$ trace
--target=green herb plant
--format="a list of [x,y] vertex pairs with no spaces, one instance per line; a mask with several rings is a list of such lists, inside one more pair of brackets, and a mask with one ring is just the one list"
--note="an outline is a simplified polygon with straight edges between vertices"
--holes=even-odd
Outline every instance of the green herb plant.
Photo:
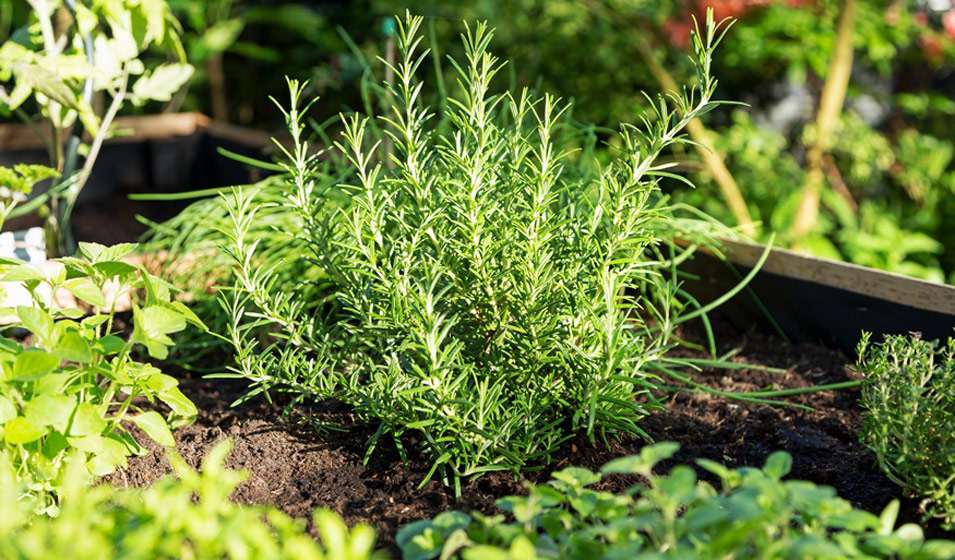
[[563,137],[565,108],[552,96],[535,97],[530,93],[491,95],[488,89],[501,64],[487,49],[492,34],[484,23],[464,33],[466,60],[452,63],[459,73],[459,94],[447,99],[442,116],[423,102],[417,73],[429,53],[419,47],[421,18],[408,16],[397,25],[398,62],[390,67],[396,79],[384,85],[391,101],[380,121],[387,137],[377,139],[369,117],[345,116],[335,151],[350,161],[354,180],[337,184],[316,171],[322,159],[302,138],[306,108],[299,105],[303,86],[290,80],[291,107],[284,110],[293,142],[284,151],[289,178],[281,204],[295,218],[285,243],[303,247],[308,262],[328,275],[320,281],[287,280],[287,263],[262,257],[250,233],[262,208],[248,191],[237,191],[231,199],[226,249],[234,261],[234,279],[225,299],[237,364],[229,375],[252,381],[251,395],[277,389],[292,392],[296,399],[336,399],[353,406],[359,417],[380,423],[369,445],[370,454],[382,436],[390,436],[403,454],[403,438],[413,435],[433,465],[424,482],[438,474],[447,484],[494,470],[517,470],[546,459],[561,442],[581,431],[596,441],[620,432],[643,435],[637,423],[658,404],[649,392],[670,369],[666,353],[677,344],[672,335],[673,325],[706,312],[684,299],[672,270],[678,250],[666,242],[678,227],[657,188],[659,178],[673,176],[656,160],[663,150],[685,141],[680,132],[688,121],[714,108],[715,81],[709,72],[713,51],[727,29],[709,15],[704,32],[694,34],[698,81],[679,95],[656,99],[640,126],[622,126],[623,146],[612,162],[592,173],[593,163],[577,166]]
[[317,542],[307,533],[304,521],[293,519],[271,506],[238,506],[228,499],[247,474],[226,469],[224,463],[232,444],[226,440],[213,448],[204,460],[201,472],[197,472],[173,453],[169,458],[175,473],[142,490],[86,485],[82,458],[69,464],[66,470],[63,505],[57,518],[33,517],[18,499],[16,480],[6,475],[6,455],[0,454],[0,556],[13,559],[36,560],[58,557],[88,560],[108,558],[142,559],[317,560],[371,560],[379,557],[373,552],[375,537],[372,527],[361,525],[349,530],[336,514],[316,509],[313,519],[322,543]]
[[11,168],[0,166],[0,229],[8,217],[13,213],[17,206],[26,201],[36,185],[44,180],[54,178],[58,176],[55,170],[41,165],[18,164]]
[[[82,259],[66,257],[45,268],[13,260],[0,262],[0,282],[21,284],[30,295],[31,304],[2,309],[3,316],[14,320],[10,326],[26,328],[31,335],[22,343],[9,338],[0,339],[0,452],[6,459],[4,473],[23,483],[28,503],[38,512],[54,513],[58,509],[61,480],[67,458],[73,451],[89,476],[102,476],[125,464],[128,456],[145,451],[127,430],[133,424],[161,445],[174,446],[170,428],[191,421],[198,411],[177,387],[178,381],[153,365],[135,360],[134,349],[142,346],[152,358],[164,359],[173,343],[168,335],[184,330],[188,323],[203,326],[184,304],[171,301],[171,288],[166,282],[120,260],[137,248],[130,243],[111,247],[80,243]],[[133,296],[135,291],[144,295],[133,303],[132,334],[127,341],[117,335],[115,303],[120,298]],[[92,315],[76,307],[59,308],[54,304],[57,293],[68,293],[93,308]],[[171,411],[167,416],[141,407],[141,399],[162,401]],[[113,293],[109,300],[103,291]]]
[[922,340],[919,335],[904,336],[888,335],[883,343],[872,343],[867,332],[860,342],[858,368],[863,375],[861,403],[866,410],[863,424],[862,439],[877,456],[880,465],[889,478],[903,488],[922,499],[921,508],[926,517],[938,517],[949,530],[955,528],[955,339],[949,339],[947,344]]
[[[15,113],[34,129],[44,142],[53,168],[58,172],[59,180],[37,200],[49,204],[44,212],[47,250],[54,256],[72,254],[77,248],[68,224],[72,210],[91,173],[103,143],[113,132],[112,125],[119,111],[129,102],[139,106],[152,100],[167,101],[191,77],[193,69],[187,62],[178,37],[178,25],[164,0],[115,1],[99,0],[28,0],[32,12],[30,20],[0,47],[0,81],[13,83],[10,88],[0,88],[0,103],[5,111]],[[171,54],[176,60],[146,68],[142,55],[147,49],[157,46]],[[104,110],[97,111],[96,96],[101,99]],[[88,145],[83,145],[84,129],[91,139]]]
[[[718,558],[776,560],[878,558],[943,559],[955,556],[955,541],[926,540],[920,527],[911,523],[895,528],[900,503],[893,501],[879,516],[859,509],[837,496],[833,488],[802,481],[781,480],[790,472],[792,458],[783,451],[770,455],[762,469],[749,467],[731,469],[709,460],[697,459],[698,466],[719,478],[720,489],[698,479],[692,467],[676,466],[666,476],[653,473],[656,464],[671,457],[679,447],[674,443],[661,443],[644,447],[639,455],[614,459],[597,472],[573,467],[556,472],[548,484],[530,487],[528,495],[503,497],[496,503],[507,515],[486,516],[479,513],[445,512],[432,519],[415,522],[399,530],[397,541],[405,560],[456,559],[530,560],[539,558],[584,559],[711,559]],[[637,475],[647,482],[617,494],[592,488],[605,479],[620,475]]]

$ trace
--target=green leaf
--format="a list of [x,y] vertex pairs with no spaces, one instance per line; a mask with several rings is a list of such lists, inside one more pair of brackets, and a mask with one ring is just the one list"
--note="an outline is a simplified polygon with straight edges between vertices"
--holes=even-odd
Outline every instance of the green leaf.
[[79,242],[79,251],[84,256],[94,265],[111,263],[110,264],[119,263],[123,258],[129,256],[138,248],[138,244],[134,243],[122,243],[110,246],[105,246],[97,243],[87,242]]
[[633,455],[612,460],[601,469],[601,474],[635,474],[648,475],[656,464],[673,456],[679,448],[679,444],[668,442],[663,442],[658,444],[648,445],[642,448],[639,455]]
[[172,63],[161,65],[139,78],[132,87],[131,98],[134,105],[140,106],[150,100],[161,101],[169,101],[174,94],[192,77],[194,69],[190,64]]
[[125,279],[135,274],[138,269],[134,266],[124,262],[118,261],[97,262],[93,267],[107,278],[118,277],[122,279]]
[[22,324],[22,326],[37,336],[43,342],[48,341],[52,334],[54,327],[54,321],[45,310],[35,307],[17,306],[16,312]]
[[43,281],[47,280],[47,275],[42,269],[37,266],[32,264],[25,263],[14,267],[5,273],[0,280],[4,282],[11,281],[15,282],[32,280]]
[[72,418],[68,434],[69,437],[82,437],[87,436],[100,435],[107,426],[107,422],[103,419],[97,410],[92,404],[83,402],[79,404],[76,408]]
[[150,356],[159,359],[165,359],[168,355],[168,347],[173,346],[173,341],[166,335],[186,329],[186,322],[181,313],[166,305],[153,305],[140,310],[137,305],[133,307],[134,315],[134,331],[130,341],[145,345]]
[[208,52],[217,53],[222,53],[231,47],[238,38],[242,31],[245,24],[243,20],[239,18],[234,18],[217,22],[204,33],[200,38],[199,45]]
[[0,424],[3,424],[11,420],[17,416],[17,409],[11,400],[5,396],[0,395]]
[[775,480],[779,480],[788,475],[791,470],[792,464],[792,457],[787,453],[783,451],[778,451],[773,453],[768,457],[763,471],[769,476]]
[[18,354],[14,362],[13,371],[14,378],[21,381],[35,380],[54,371],[60,365],[60,359],[43,350],[35,348],[29,348]]
[[86,339],[77,332],[73,330],[67,330],[59,339],[52,349],[53,353],[60,359],[65,361],[79,363],[88,363],[93,360],[93,356],[90,345]]
[[126,342],[121,338],[114,335],[106,335],[93,343],[93,348],[100,354],[104,356],[112,355],[120,352],[126,347]]
[[150,411],[129,418],[152,439],[159,444],[169,447],[175,447],[175,441],[165,419],[158,412]]
[[181,302],[172,302],[170,305],[181,313],[187,322],[207,332],[208,328],[196,314],[187,306]]
[[37,426],[45,427],[50,426],[61,432],[65,432],[76,406],[76,398],[62,395],[42,395],[27,403],[24,409],[24,416]]
[[196,407],[193,402],[186,397],[178,388],[172,388],[158,395],[159,399],[170,407],[176,415],[184,417],[192,417],[196,416],[198,412]]
[[68,280],[61,285],[77,298],[96,307],[103,308],[107,307],[107,302],[100,287],[89,277],[80,277]]
[[47,429],[41,426],[35,424],[23,416],[19,416],[4,425],[4,439],[10,444],[18,445],[32,442],[41,438],[47,433]]

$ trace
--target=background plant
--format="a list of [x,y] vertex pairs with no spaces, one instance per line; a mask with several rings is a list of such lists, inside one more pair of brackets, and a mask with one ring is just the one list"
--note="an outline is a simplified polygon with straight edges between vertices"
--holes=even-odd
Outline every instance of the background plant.
[[[711,99],[716,83],[709,73],[712,52],[724,32],[709,18],[705,33],[695,36],[698,83],[680,96],[657,100],[641,126],[623,125],[624,147],[609,165],[574,166],[562,140],[563,111],[555,97],[489,93],[490,82],[501,66],[487,50],[491,32],[482,23],[464,35],[467,57],[458,68],[460,92],[445,103],[448,128],[429,128],[438,111],[423,103],[417,73],[428,53],[419,49],[421,17],[398,23],[395,80],[384,85],[391,101],[381,118],[386,138],[372,141],[367,117],[345,116],[337,148],[352,164],[355,183],[329,185],[314,173],[320,157],[302,140],[304,112],[299,106],[302,86],[291,80],[291,108],[285,112],[292,138],[285,165],[290,176],[283,202],[298,226],[287,232],[287,243],[302,247],[331,283],[283,282],[281,261],[259,265],[256,241],[246,238],[260,208],[248,193],[236,192],[231,207],[228,250],[235,262],[235,280],[225,304],[233,317],[229,336],[236,349],[235,375],[253,381],[252,395],[278,387],[302,398],[337,399],[352,405],[362,417],[381,422],[370,448],[384,435],[391,435],[401,450],[403,437],[413,434],[434,464],[426,480],[438,471],[448,482],[494,470],[515,470],[542,459],[571,433],[581,431],[596,440],[620,431],[643,434],[637,423],[655,404],[648,391],[666,369],[673,325],[706,310],[674,315],[693,306],[680,298],[664,237],[682,224],[670,216],[656,185],[669,166],[655,162],[660,152],[683,141],[680,132],[687,121],[716,107]],[[328,205],[342,195],[347,203]]]
[[[666,558],[703,559],[905,558],[909,559],[950,558],[955,552],[955,541],[925,541],[921,528],[912,524],[895,527],[899,504],[895,500],[878,516],[852,507],[850,503],[838,497],[832,488],[802,481],[782,481],[791,468],[792,457],[781,451],[769,456],[763,469],[748,467],[734,469],[700,458],[698,466],[719,478],[720,490],[698,479],[692,467],[677,466],[667,475],[654,475],[653,466],[672,456],[679,446],[670,442],[643,447],[640,454],[612,460],[597,473],[575,466],[556,472],[548,484],[530,487],[528,496],[508,496],[497,501],[507,515],[486,516],[476,513],[450,512],[405,526],[396,537],[406,560],[453,559],[615,558],[656,559]],[[640,476],[648,482],[617,494],[592,488],[607,477],[619,474]]]
[[[70,454],[84,465],[87,475],[102,476],[125,464],[127,456],[145,452],[126,428],[134,424],[155,441],[168,447],[175,444],[169,428],[190,421],[198,411],[177,387],[178,382],[153,365],[135,360],[133,349],[141,345],[152,358],[164,358],[173,342],[168,335],[185,329],[187,322],[202,325],[182,303],[171,302],[171,287],[162,280],[119,260],[134,250],[136,245],[105,246],[81,243],[80,250],[86,260],[65,257],[46,269],[9,259],[0,264],[0,282],[20,284],[29,294],[30,304],[4,310],[5,315],[16,320],[10,326],[28,329],[31,340],[19,343],[9,338],[0,339],[0,452],[6,457],[4,473],[23,485],[30,499],[24,501],[40,512],[56,512],[63,469]],[[133,332],[127,341],[117,335],[115,305],[117,298],[132,296],[134,291],[143,291],[143,300],[133,304]],[[54,303],[57,292],[65,291],[94,308],[92,315],[76,307],[60,309]],[[141,398],[163,401],[171,411],[167,417],[141,407]],[[111,292],[111,300],[107,300],[104,290]]]
[[24,164],[19,164],[11,168],[0,166],[0,229],[8,217],[13,213],[17,206],[23,203],[32,193],[35,186],[46,179],[54,178],[58,175],[56,171],[45,166]]
[[[294,520],[275,508],[267,506],[239,506],[229,501],[229,497],[246,475],[223,467],[232,445],[227,440],[214,447],[204,460],[201,472],[197,472],[172,453],[170,459],[175,475],[165,477],[146,489],[121,489],[103,485],[88,487],[85,483],[81,458],[71,464],[65,477],[65,499],[57,518],[34,518],[18,499],[16,480],[10,477],[0,478],[0,554],[6,559],[37,560],[58,556],[86,560],[106,558],[155,559],[201,558],[206,559],[368,560],[378,557],[373,551],[375,536],[371,527],[358,526],[351,530],[332,512],[317,509],[313,518],[321,543],[308,536],[303,520]],[[3,469],[4,455],[0,455],[0,477],[9,469]]]
[[[121,1],[27,0],[31,8],[30,20],[0,46],[0,80],[11,85],[0,89],[0,101],[7,112],[13,112],[33,127],[44,141],[52,165],[60,177],[43,196],[48,202],[45,225],[47,249],[55,255],[72,254],[76,247],[68,224],[73,207],[88,179],[103,142],[112,133],[111,124],[125,102],[142,105],[151,100],[167,101],[192,75],[192,67],[186,63],[177,33],[178,25],[164,0]],[[142,54],[154,45],[172,54],[177,61],[145,67]],[[91,139],[89,145],[83,145],[84,130]]]
[[871,343],[869,335],[865,333],[859,345],[859,369],[863,374],[861,403],[866,410],[861,438],[878,458],[880,466],[893,481],[911,493],[922,498],[921,507],[926,517],[940,517],[947,528],[955,528],[955,398],[955,339],[949,339],[946,344],[922,340],[918,335],[904,336],[887,336],[883,343]]

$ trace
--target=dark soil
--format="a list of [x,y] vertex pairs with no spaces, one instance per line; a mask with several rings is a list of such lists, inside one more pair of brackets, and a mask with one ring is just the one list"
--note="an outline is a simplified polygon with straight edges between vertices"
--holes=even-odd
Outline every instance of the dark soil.
[[[226,437],[236,441],[228,466],[249,470],[250,478],[233,495],[239,503],[272,503],[293,516],[307,517],[315,507],[330,508],[343,516],[347,523],[370,522],[379,532],[380,545],[394,550],[394,534],[402,525],[452,508],[495,512],[494,500],[504,495],[522,492],[526,481],[541,482],[554,470],[573,465],[595,469],[614,457],[637,452],[645,442],[627,437],[607,448],[580,438],[567,442],[544,469],[516,479],[510,474],[486,475],[464,487],[462,501],[455,502],[452,491],[433,481],[418,489],[427,472],[427,462],[412,452],[406,470],[393,443],[382,441],[366,466],[362,466],[365,444],[375,427],[357,423],[349,412],[335,403],[319,403],[307,411],[311,417],[337,426],[333,430],[297,414],[281,420],[281,405],[258,399],[231,409],[229,403],[242,394],[242,382],[208,379],[186,376],[182,381],[183,392],[195,401],[201,414],[195,423],[176,432],[177,452],[196,467],[212,446]],[[792,477],[829,485],[857,506],[877,513],[902,492],[879,471],[874,458],[858,441],[861,411],[857,403],[858,391],[845,390],[792,397],[790,401],[811,406],[813,411],[733,401],[717,397],[684,393],[671,394],[666,400],[666,409],[652,414],[641,425],[656,441],[677,441],[682,447],[676,457],[663,465],[663,470],[704,457],[733,466],[760,466],[770,453],[781,448],[794,456]],[[784,373],[753,369],[701,373],[699,379],[711,386],[733,391],[751,391],[768,387],[795,388],[837,382],[854,378],[845,355],[813,345],[792,345],[770,336],[738,335],[725,346],[742,348],[733,361],[786,369]],[[110,476],[113,484],[146,485],[169,470],[162,450],[153,445],[147,455],[130,459],[129,467]],[[917,501],[903,499],[902,521],[918,521]],[[611,490],[622,490],[625,481],[603,483]],[[946,534],[937,527],[928,527],[930,537]]]

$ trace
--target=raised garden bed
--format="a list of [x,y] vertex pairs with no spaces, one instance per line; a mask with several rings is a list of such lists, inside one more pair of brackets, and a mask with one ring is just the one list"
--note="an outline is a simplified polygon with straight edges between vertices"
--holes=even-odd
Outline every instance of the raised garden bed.
[[[426,459],[412,452],[406,471],[393,444],[382,443],[367,465],[362,464],[367,442],[376,427],[357,423],[347,409],[335,403],[322,403],[281,420],[282,400],[270,404],[260,398],[232,409],[228,404],[245,392],[245,383],[200,378],[185,372],[180,387],[201,411],[196,423],[176,431],[177,452],[196,467],[217,442],[230,437],[237,443],[227,466],[250,470],[251,476],[232,497],[241,503],[272,503],[293,516],[306,518],[315,507],[329,508],[341,514],[349,525],[365,521],[378,529],[380,544],[397,554],[394,536],[402,525],[452,509],[498,513],[494,500],[506,495],[525,493],[524,482],[546,482],[551,472],[573,465],[595,470],[613,458],[638,452],[646,441],[626,436],[608,449],[579,437],[563,445],[546,468],[517,478],[505,473],[489,474],[464,487],[461,501],[456,503],[452,490],[433,480],[418,489],[429,468]],[[842,390],[792,397],[791,402],[810,405],[813,411],[731,401],[717,396],[677,394],[667,400],[667,409],[650,414],[642,426],[655,440],[681,443],[677,457],[664,463],[661,472],[701,457],[735,466],[760,466],[772,451],[787,450],[794,458],[792,477],[832,486],[843,497],[859,507],[878,513],[901,492],[880,470],[873,455],[858,441],[861,417],[857,390]],[[729,391],[755,391],[771,385],[777,388],[800,388],[857,378],[847,354],[812,343],[788,343],[775,336],[756,332],[740,332],[725,323],[719,342],[721,350],[743,349],[732,361],[787,370],[783,374],[756,369],[702,372],[700,382]],[[151,443],[148,455],[130,458],[129,466],[108,477],[106,481],[119,485],[148,485],[170,470],[162,448]],[[918,522],[917,499],[905,497],[900,521]],[[928,525],[927,535],[938,537],[953,536],[936,525]],[[604,483],[603,489],[623,491],[626,482]],[[690,338],[700,339],[690,328]]]

